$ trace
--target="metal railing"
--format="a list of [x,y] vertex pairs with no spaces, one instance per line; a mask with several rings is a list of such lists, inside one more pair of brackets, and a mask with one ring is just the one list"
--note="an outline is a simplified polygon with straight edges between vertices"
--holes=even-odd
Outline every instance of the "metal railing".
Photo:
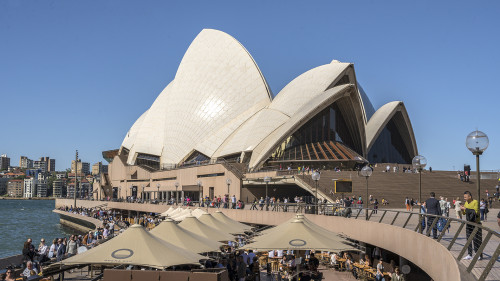
[[[500,272],[500,266],[497,262],[500,252],[500,233],[482,225],[455,218],[436,215],[405,211],[382,209],[384,210],[370,209],[366,209],[361,206],[354,205],[348,208],[335,204],[319,204],[317,212],[314,205],[303,203],[275,203],[270,206],[270,211],[279,212],[284,212],[305,213],[334,216],[343,216],[351,219],[366,220],[365,212],[368,212],[368,220],[374,222],[392,225],[411,230],[429,236],[434,236],[434,229],[436,233],[435,240],[446,247],[456,259],[458,263],[465,267],[467,272],[471,274],[480,281],[489,280],[499,280]],[[467,252],[472,253],[471,259],[466,260],[461,260]],[[492,277],[487,279],[490,273],[494,273]]]

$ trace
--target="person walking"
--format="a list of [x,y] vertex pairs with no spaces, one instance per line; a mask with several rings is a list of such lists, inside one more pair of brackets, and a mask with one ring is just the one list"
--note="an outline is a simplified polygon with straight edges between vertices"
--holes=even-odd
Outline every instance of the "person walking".
[[[468,222],[475,223],[480,225],[481,223],[479,211],[479,205],[478,201],[473,199],[471,193],[468,191],[464,191],[464,202],[465,200],[464,206],[461,207],[462,212]],[[482,229],[479,227],[473,240],[468,247],[468,255],[462,259],[467,260],[471,260],[473,252],[473,246],[476,254],[482,243]],[[475,226],[471,224],[466,224],[466,236],[468,240],[473,231]],[[483,260],[483,254],[481,253],[479,260]]]
[[479,205],[480,213],[480,219],[481,221],[485,221],[486,204],[485,200],[483,199],[482,198]]
[[[430,198],[425,201],[425,205],[427,213],[427,214],[441,216],[442,214],[442,210],[440,205],[440,201],[439,201],[435,198],[435,194],[436,193],[432,192],[430,194]],[[431,216],[429,216],[427,220],[428,234],[429,237],[431,231],[429,229],[433,223],[436,218],[437,217]],[[437,222],[432,229],[433,238],[437,240]]]
[[457,197],[454,203],[454,205],[456,213],[457,219],[462,219],[462,215],[461,204],[463,202],[461,202],[459,197]]
[[406,197],[405,201],[406,211],[410,211],[410,201],[408,197]]

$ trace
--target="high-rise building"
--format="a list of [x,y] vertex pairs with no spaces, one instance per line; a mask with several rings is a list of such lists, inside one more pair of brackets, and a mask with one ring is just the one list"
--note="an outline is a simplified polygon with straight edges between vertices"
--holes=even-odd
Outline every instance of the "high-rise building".
[[55,159],[51,159],[50,157],[40,157],[40,161],[44,161],[46,163],[47,167],[47,172],[54,172],[55,170]]
[[39,170],[43,173],[45,174],[48,170],[48,167],[47,162],[41,160],[39,161],[34,161],[33,166],[34,169],[38,169]]
[[37,178],[33,177],[29,177],[31,178],[26,178],[24,181],[24,186],[23,197],[26,198],[31,198],[37,195],[36,189],[37,185]]
[[62,179],[58,179],[58,180],[53,181],[53,196],[57,198],[60,198],[65,196],[66,192],[65,188],[66,186],[66,180]]
[[10,179],[8,183],[7,191],[9,197],[23,197],[24,181],[20,179]]
[[90,173],[90,163],[86,162],[81,162],[81,160],[78,160],[78,164],[76,166],[75,164],[75,160],[72,160],[71,169],[71,173],[75,173],[76,170],[78,174],[81,174],[86,175]]
[[6,154],[2,154],[0,157],[0,171],[3,170],[7,170],[9,168],[10,164],[10,159]]
[[33,160],[32,160],[25,156],[21,156],[20,159],[19,164],[20,168],[28,169],[33,168]]

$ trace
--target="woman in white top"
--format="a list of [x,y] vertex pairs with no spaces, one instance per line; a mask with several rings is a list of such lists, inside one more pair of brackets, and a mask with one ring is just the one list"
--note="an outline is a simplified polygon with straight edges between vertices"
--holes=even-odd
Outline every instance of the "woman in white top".
[[51,258],[55,257],[55,255],[57,252],[57,239],[54,239],[52,245],[51,245],[48,253],[48,257]]
[[460,207],[461,203],[462,203],[459,199],[461,198],[457,197],[454,204],[455,209],[457,218],[462,219],[462,211]]

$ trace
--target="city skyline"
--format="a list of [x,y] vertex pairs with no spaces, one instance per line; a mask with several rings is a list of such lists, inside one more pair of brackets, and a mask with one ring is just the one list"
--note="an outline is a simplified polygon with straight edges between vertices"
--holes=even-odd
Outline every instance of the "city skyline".
[[[129,128],[173,77],[185,50],[194,36],[204,28],[214,28],[226,31],[237,37],[255,58],[275,95],[293,78],[316,65],[325,64],[335,59],[355,64],[358,79],[376,107],[393,100],[403,100],[411,118],[420,154],[424,155],[434,169],[462,169],[465,163],[475,170],[475,159],[465,146],[465,136],[477,128],[490,136],[490,146],[481,159],[481,170],[496,170],[500,168],[494,158],[500,151],[497,144],[500,137],[492,115],[500,98],[483,81],[495,81],[496,67],[500,61],[498,52],[499,40],[490,34],[500,22],[495,16],[500,4],[492,2],[480,7],[470,7],[464,2],[454,2],[452,7],[445,3],[397,3],[355,5],[350,3],[325,3],[321,7],[298,3],[285,6],[274,3],[267,5],[265,10],[246,4],[229,5],[200,3],[199,9],[188,11],[186,7],[157,2],[139,6],[129,2],[125,5],[112,4],[43,3],[29,2],[23,3],[3,2],[0,6],[0,35],[8,40],[1,48],[4,63],[0,68],[0,98],[6,106],[5,114],[16,117],[4,125],[4,137],[0,137],[0,154],[7,154],[11,159],[11,165],[17,166],[19,156],[49,155],[57,160],[58,171],[69,168],[77,148],[82,161],[92,163],[103,161],[101,151],[118,148]],[[351,22],[349,13],[329,13],[336,10],[355,11]],[[33,118],[42,109],[47,119]],[[17,104],[28,113],[19,116]]]

